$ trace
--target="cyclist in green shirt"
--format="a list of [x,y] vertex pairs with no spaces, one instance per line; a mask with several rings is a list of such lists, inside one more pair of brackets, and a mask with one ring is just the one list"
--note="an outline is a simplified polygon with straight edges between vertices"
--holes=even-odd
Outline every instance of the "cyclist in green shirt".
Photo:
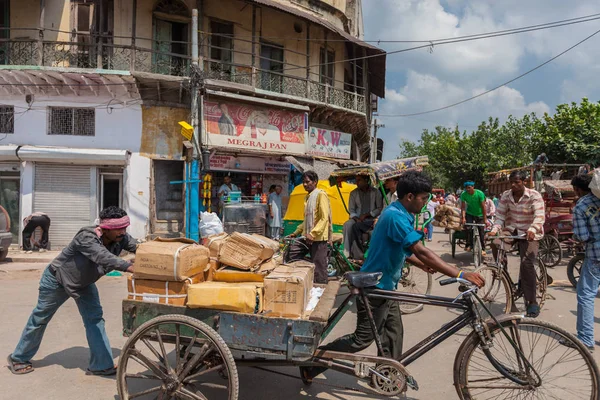
[[[460,198],[461,202],[462,218],[462,224],[469,223],[473,223],[487,225],[487,217],[485,211],[485,204],[486,198],[484,193],[480,190],[474,188],[475,184],[473,181],[468,181],[463,184],[465,189],[461,194]],[[484,226],[478,227],[479,232],[479,237],[481,242],[482,254],[485,256]],[[473,234],[471,229],[467,229],[467,239],[468,247],[464,249],[469,252],[473,244]]]

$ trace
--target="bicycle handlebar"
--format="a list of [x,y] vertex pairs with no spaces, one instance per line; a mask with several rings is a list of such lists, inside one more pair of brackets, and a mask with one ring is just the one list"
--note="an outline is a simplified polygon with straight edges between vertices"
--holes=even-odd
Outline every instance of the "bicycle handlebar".
[[516,235],[518,236],[513,235],[510,235],[506,236],[490,236],[489,235],[488,240],[502,239],[501,240],[509,239],[507,240],[524,240],[526,239],[526,235]]
[[487,225],[483,224],[470,223],[466,223],[463,225],[468,226],[484,227]]
[[469,281],[465,279],[461,278],[453,277],[455,278],[449,278],[442,280],[439,282],[440,286],[444,286],[455,283],[459,283],[468,285],[472,286],[473,284]]

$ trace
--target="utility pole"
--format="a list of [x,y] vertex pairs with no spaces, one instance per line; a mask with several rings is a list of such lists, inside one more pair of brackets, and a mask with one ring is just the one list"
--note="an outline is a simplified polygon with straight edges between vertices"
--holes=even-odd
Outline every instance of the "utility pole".
[[202,145],[201,130],[199,114],[199,98],[200,94],[202,77],[199,66],[198,37],[198,9],[192,9],[192,63],[190,71],[191,89],[191,124],[193,128],[193,158],[191,162],[187,164],[189,171],[187,176],[189,192],[186,217],[186,222],[188,238],[199,241],[199,206],[200,160],[202,156]]
[[372,163],[377,162],[377,134],[378,128],[385,128],[385,124],[378,124],[378,123],[377,119],[374,119],[373,126],[373,134],[371,146],[371,153],[370,162]]

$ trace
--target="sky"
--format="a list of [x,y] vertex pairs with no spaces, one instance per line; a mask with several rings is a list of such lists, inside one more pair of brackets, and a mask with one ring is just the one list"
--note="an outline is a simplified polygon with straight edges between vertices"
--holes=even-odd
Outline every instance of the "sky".
[[[386,95],[379,103],[379,114],[395,115],[421,112],[445,106],[481,93],[511,79],[544,62],[600,29],[600,19],[591,22],[495,38],[435,46],[431,49],[420,49],[387,56]],[[432,129],[436,126],[458,127],[469,132],[476,129],[479,124],[490,117],[496,117],[503,121],[510,115],[517,117],[533,112],[540,116],[546,113],[553,113],[557,105],[564,103],[579,102],[584,96],[595,102],[600,99],[600,33],[552,62],[515,82],[474,100],[443,111],[412,117],[375,117],[386,126],[378,131],[378,136],[384,139],[384,160],[398,157],[401,139],[418,141],[423,129]],[[363,0],[365,40],[433,40],[529,26],[600,13],[600,1],[562,0]],[[403,43],[381,43],[377,45],[388,52],[416,45]]]

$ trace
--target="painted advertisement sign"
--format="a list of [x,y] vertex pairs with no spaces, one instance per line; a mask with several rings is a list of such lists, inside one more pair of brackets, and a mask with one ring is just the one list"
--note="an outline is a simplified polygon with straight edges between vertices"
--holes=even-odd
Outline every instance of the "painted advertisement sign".
[[303,112],[265,108],[235,103],[224,102],[206,101],[204,107],[204,116],[206,129],[207,143],[211,146],[217,146],[231,148],[237,148],[249,150],[259,150],[287,154],[304,154],[306,150],[306,138],[308,126],[308,119],[307,114]]
[[311,127],[309,132],[307,144],[307,153],[312,155],[329,157],[341,159],[350,159],[351,153],[351,144],[352,136],[350,134],[313,127]]
[[243,157],[245,156],[236,157],[233,155],[215,154],[210,157],[210,169],[214,171],[230,171],[251,172],[257,172],[269,174],[287,174],[290,170],[290,163],[286,161],[281,161],[277,159],[271,158]]

